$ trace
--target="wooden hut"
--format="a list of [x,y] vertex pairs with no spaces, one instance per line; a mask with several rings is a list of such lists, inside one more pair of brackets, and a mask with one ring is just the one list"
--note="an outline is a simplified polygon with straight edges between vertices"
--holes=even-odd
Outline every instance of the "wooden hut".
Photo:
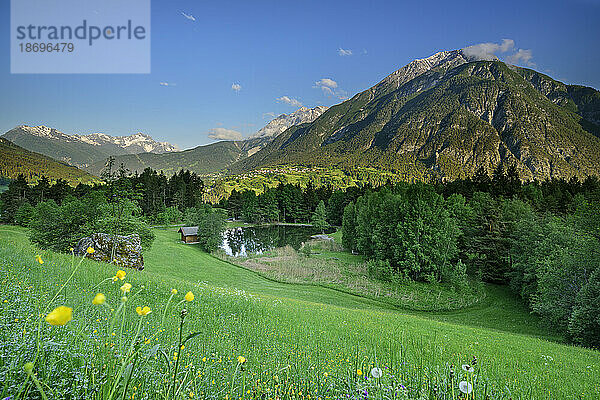
[[179,229],[179,233],[181,233],[181,240],[185,243],[194,243],[198,242],[198,227],[182,227]]

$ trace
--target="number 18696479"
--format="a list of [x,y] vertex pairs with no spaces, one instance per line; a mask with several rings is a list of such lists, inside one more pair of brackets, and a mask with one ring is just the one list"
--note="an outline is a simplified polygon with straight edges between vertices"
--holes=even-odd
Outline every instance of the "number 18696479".
[[36,53],[49,52],[47,53],[56,52],[74,52],[74,44],[65,42],[61,43],[32,43],[28,42],[26,43],[20,43],[19,46],[21,52],[25,52],[29,53],[31,52]]

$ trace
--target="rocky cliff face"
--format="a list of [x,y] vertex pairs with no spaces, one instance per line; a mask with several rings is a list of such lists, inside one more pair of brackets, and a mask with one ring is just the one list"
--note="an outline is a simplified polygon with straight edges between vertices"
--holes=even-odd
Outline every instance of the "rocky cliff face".
[[321,115],[328,109],[324,106],[318,106],[313,108],[302,107],[291,114],[282,114],[271,121],[264,127],[249,137],[249,139],[262,138],[273,138],[292,126],[313,121]]

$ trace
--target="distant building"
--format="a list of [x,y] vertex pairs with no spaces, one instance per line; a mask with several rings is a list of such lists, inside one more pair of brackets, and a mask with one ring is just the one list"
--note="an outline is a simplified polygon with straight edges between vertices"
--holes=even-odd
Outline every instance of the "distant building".
[[181,240],[185,243],[194,243],[198,242],[198,227],[181,227],[178,232],[181,233]]

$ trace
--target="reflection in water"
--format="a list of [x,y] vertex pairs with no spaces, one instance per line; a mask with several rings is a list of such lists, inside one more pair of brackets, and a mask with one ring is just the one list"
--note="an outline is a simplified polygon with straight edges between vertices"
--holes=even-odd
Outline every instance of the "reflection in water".
[[251,254],[260,254],[271,249],[284,246],[289,245],[298,250],[303,242],[307,241],[313,235],[319,233],[315,228],[308,226],[267,225],[269,226],[245,227],[239,227],[226,230],[224,234],[224,239],[221,247],[228,255],[237,257],[244,256]]

